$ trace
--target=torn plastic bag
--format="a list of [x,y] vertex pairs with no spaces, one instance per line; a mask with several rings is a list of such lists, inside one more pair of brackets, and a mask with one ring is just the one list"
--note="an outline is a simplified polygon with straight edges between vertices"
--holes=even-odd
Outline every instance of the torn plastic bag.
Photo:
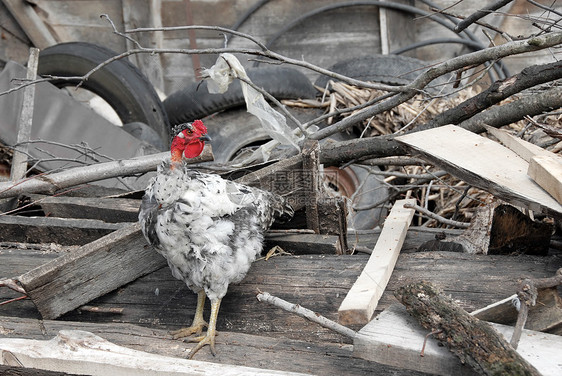
[[[261,93],[253,88],[241,79],[240,83],[247,107],[247,111],[257,117],[260,121],[262,126],[267,133],[273,139],[284,145],[291,145],[300,150],[298,145],[299,139],[294,133],[292,129],[287,125],[285,117],[270,106]],[[215,64],[210,68],[203,71],[205,77],[208,77],[208,89],[210,93],[224,93],[234,78],[241,78],[250,81],[243,67],[237,58],[233,54],[225,53],[220,55]],[[263,154],[264,160],[268,160],[268,155]]]

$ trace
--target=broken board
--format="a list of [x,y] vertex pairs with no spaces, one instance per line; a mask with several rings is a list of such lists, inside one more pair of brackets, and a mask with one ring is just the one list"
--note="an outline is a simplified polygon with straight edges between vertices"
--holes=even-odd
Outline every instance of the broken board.
[[407,231],[414,214],[414,209],[404,208],[404,204],[415,204],[414,198],[404,200],[397,200],[385,221],[383,228],[367,264],[345,298],[338,310],[339,322],[345,325],[354,324],[365,324],[370,320],[383,293],[388,283],[404,241]]
[[[354,356],[384,364],[398,366],[409,369],[440,375],[476,375],[475,371],[465,365],[445,347],[439,346],[436,339],[428,337],[423,358],[420,354],[424,340],[429,331],[421,327],[414,318],[409,315],[404,307],[400,305],[393,305],[383,312],[358,332],[354,340]],[[562,375],[562,364],[559,360],[562,349],[562,337],[554,335],[524,329],[517,351],[543,375]],[[513,327],[497,324],[490,324],[507,339],[511,338]]]
[[89,332],[80,330],[61,330],[56,337],[49,340],[40,340],[16,338],[0,338],[0,364],[77,374],[98,375],[105,375],[126,374],[144,376],[160,374],[183,376],[194,375],[236,374],[251,375],[303,375],[305,374],[247,367],[212,363],[164,356],[119,346]]
[[554,153],[552,156],[544,155],[539,155],[532,157],[530,163],[529,162],[528,174],[535,182],[556,199],[558,203],[562,203],[562,159],[558,158]]
[[59,257],[28,272],[16,278],[34,303],[44,319],[53,319],[117,288],[157,269],[166,264],[165,259],[147,244],[141,233],[140,224],[136,223],[113,232],[81,247],[74,252]]
[[397,137],[396,140],[407,145],[411,149],[422,154],[426,159],[473,186],[483,189],[504,200],[516,206],[521,206],[534,211],[558,217],[562,217],[562,206],[527,175],[528,163],[511,150],[498,143],[456,126],[452,125],[445,126]]

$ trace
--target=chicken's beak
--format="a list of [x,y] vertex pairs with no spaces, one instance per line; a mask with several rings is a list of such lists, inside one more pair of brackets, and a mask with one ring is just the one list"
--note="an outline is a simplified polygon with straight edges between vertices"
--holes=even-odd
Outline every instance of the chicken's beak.
[[199,140],[204,141],[209,141],[209,142],[211,141],[211,137],[207,134],[205,134],[201,136],[200,135]]

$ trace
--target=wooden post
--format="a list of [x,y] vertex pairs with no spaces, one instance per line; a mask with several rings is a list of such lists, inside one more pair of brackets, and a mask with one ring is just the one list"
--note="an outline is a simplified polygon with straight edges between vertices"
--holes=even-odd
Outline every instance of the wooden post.
[[320,233],[318,203],[320,190],[319,177],[319,144],[317,140],[306,140],[302,150],[303,162],[303,178],[304,196],[305,202],[307,227],[316,233]]
[[[10,179],[13,181],[21,179],[25,176],[27,169],[27,156],[28,146],[27,141],[29,141],[32,126],[35,90],[35,85],[32,84],[25,87],[23,93],[23,102],[18,127],[17,143],[13,155],[11,173]],[[32,47],[30,51],[27,70],[27,80],[35,80],[37,72],[39,53],[39,49]]]

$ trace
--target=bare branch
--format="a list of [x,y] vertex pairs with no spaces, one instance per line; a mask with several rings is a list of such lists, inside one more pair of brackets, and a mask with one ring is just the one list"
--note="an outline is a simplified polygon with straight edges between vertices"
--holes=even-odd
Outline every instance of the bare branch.
[[492,60],[496,60],[507,56],[530,52],[555,46],[562,43],[562,32],[554,32],[545,35],[531,38],[521,41],[510,42],[503,45],[482,50],[453,58],[435,66],[423,73],[412,83],[403,87],[404,91],[383,102],[361,111],[317,132],[310,137],[313,139],[320,140],[347,129],[370,117],[390,109],[410,99],[434,79],[438,77],[469,65],[480,64]]
[[277,297],[273,296],[266,292],[260,292],[255,296],[259,301],[268,303],[292,313],[294,313],[300,316],[338,333],[353,338],[356,336],[356,332],[348,328],[326,318],[314,312],[299,305],[290,303]]
[[[169,152],[165,152],[126,160],[120,160],[96,164],[90,166],[74,168],[48,175],[40,175],[14,182],[10,182],[0,183],[0,198],[12,197],[24,193],[32,193],[47,192],[52,193],[58,190],[81,184],[104,179],[122,176],[127,176],[155,170],[165,157],[169,157]],[[212,153],[210,148],[206,147],[203,152],[199,157],[188,160],[186,163],[197,163],[212,160]]]

